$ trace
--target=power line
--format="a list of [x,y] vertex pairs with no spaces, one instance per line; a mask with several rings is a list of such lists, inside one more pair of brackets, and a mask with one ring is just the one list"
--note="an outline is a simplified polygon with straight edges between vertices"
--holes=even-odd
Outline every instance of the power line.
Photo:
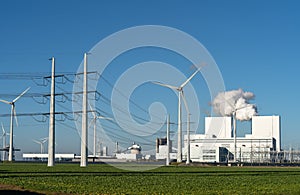
[[[74,101],[72,102],[81,105],[74,98],[74,94],[79,96],[83,93],[81,91],[77,92],[69,92],[62,87],[58,85],[55,86],[61,91],[55,94],[56,97],[60,97],[60,99],[56,98],[56,104],[64,111],[56,112],[54,113],[60,116],[59,121],[70,120],[78,120],[73,116],[80,115],[83,111],[73,111],[64,104],[62,103]],[[39,86],[47,86],[49,83],[49,76],[44,77],[45,73],[2,73],[0,75],[0,79],[5,80],[31,80]],[[116,103],[112,103],[110,99],[97,91],[91,91],[88,93],[92,93],[96,94],[92,98],[96,100],[102,99],[105,104],[115,108],[124,114],[128,114],[126,110]],[[55,78],[61,78],[61,80],[56,82],[60,84],[72,83],[77,82],[80,77],[81,73],[76,74],[72,73],[63,73],[61,74],[57,74]],[[31,116],[36,120],[40,122],[46,122],[49,116],[50,112],[37,112],[33,113],[18,113],[17,116],[22,117]],[[32,98],[38,103],[45,104],[48,102],[50,94],[48,93],[29,93],[23,96]],[[120,132],[124,131],[119,125],[114,122],[109,121],[111,125],[103,125],[103,127],[108,129],[113,130]],[[117,138],[126,141],[132,139],[126,135],[115,134],[113,131],[107,131],[110,135],[117,139]],[[128,124],[129,121],[124,118],[118,121],[129,129],[143,131],[143,130]],[[114,86],[105,78],[102,75],[101,77],[111,88],[116,90],[122,97],[127,98],[122,91],[118,89]],[[129,102],[144,113],[148,114],[148,111],[129,98]],[[136,119],[137,119],[141,122],[148,122],[149,120],[142,117],[132,112],[129,113]],[[0,94],[0,97],[15,97],[19,94],[9,94]],[[58,123],[60,124],[74,130],[78,130],[76,128],[71,126],[64,123]],[[96,110],[99,110],[107,116],[112,116],[107,111],[101,110],[97,107]],[[150,141],[142,137],[138,137],[144,140],[145,144],[153,145]],[[11,114],[0,114],[0,117],[9,117]],[[39,101],[37,101],[38,98],[43,98]],[[155,116],[153,117],[160,118],[159,116]],[[90,74],[96,72],[89,72]],[[116,127],[112,127],[113,124]]]
[[[100,79],[101,78],[113,89],[117,91],[120,95],[126,99],[127,99],[127,96],[120,90],[113,85],[102,75],[100,75]],[[134,105],[134,106],[142,111],[147,114],[148,114],[148,111],[142,107],[132,100],[130,99],[127,100]],[[160,117],[155,115],[153,116],[157,118],[160,119]]]

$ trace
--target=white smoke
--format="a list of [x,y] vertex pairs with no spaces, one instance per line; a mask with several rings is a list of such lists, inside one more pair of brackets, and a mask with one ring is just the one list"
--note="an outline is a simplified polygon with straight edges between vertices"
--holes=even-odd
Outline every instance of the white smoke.
[[244,121],[250,120],[253,116],[257,114],[257,109],[255,105],[249,103],[249,100],[254,99],[254,94],[251,92],[245,92],[241,89],[237,89],[239,90],[235,90],[223,92],[219,93],[215,98],[212,103],[213,108],[215,113],[222,116],[232,116],[235,112],[236,118],[237,120]]

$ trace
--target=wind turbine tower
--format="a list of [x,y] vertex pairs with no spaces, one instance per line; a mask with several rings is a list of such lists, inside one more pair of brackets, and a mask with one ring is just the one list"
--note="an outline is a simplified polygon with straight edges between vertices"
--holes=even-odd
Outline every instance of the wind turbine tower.
[[187,113],[187,157],[186,164],[190,164],[190,115],[191,115],[189,110],[188,105],[183,93],[182,92],[182,97]]
[[166,162],[166,166],[169,166],[170,162],[170,115],[168,115],[167,120],[167,155]]
[[2,129],[2,133],[3,131],[2,136],[2,146],[3,150],[2,155],[2,161],[5,161],[5,157],[6,153],[5,149],[6,145],[6,138],[7,134],[4,128],[2,123],[1,122]]

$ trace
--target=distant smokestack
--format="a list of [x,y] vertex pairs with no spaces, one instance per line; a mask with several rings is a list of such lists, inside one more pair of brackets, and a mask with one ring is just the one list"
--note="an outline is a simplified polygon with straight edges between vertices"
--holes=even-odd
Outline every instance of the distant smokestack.
[[157,138],[156,141],[156,153],[159,153],[159,138]]
[[109,147],[105,146],[103,148],[103,156],[108,156],[108,148]]
[[120,152],[119,151],[118,142],[116,142],[116,153],[115,151],[116,154]]

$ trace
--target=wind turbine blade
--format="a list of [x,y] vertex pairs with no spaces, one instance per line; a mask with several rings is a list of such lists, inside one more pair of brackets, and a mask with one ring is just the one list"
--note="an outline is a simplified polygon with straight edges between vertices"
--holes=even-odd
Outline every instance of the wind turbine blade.
[[229,102],[226,98],[224,98],[225,100],[225,104],[229,104],[233,110],[234,108],[235,112],[237,110],[234,105]]
[[19,126],[18,123],[17,115],[16,114],[16,110],[14,106],[14,112],[13,112],[15,119],[16,125]]
[[198,73],[203,66],[201,67],[194,72],[185,82],[181,84],[180,88],[184,88],[182,87],[186,86],[187,83]]
[[97,117],[96,117],[92,119],[88,127],[89,129],[91,125],[95,123],[96,123],[96,121]]
[[178,90],[178,87],[166,84],[165,84],[158,82],[153,81],[152,83],[158,85],[169,88],[176,90]]
[[100,119],[113,121],[113,119],[108,117],[100,116],[96,117],[99,119]]
[[22,96],[30,89],[30,87],[28,88],[24,91],[16,98],[12,101],[14,103],[15,102]]
[[44,137],[46,138],[42,138],[41,141],[42,142],[44,143],[48,141],[48,137]]
[[187,102],[184,95],[183,91],[179,94],[181,94],[182,99],[184,103],[185,109],[186,107],[187,114],[191,114],[190,113]]
[[41,144],[41,142],[37,140],[35,140],[33,139],[32,141],[38,144]]
[[95,119],[97,117],[94,111],[93,110],[91,105],[89,104],[91,103],[88,103],[92,113]]
[[4,128],[3,123],[1,123],[3,135],[1,136],[5,136],[6,133]]
[[[7,136],[10,136],[10,133],[6,133]],[[14,137],[15,137],[14,133],[13,136]]]
[[1,99],[0,100],[0,101],[7,104],[11,104],[11,102]]
[[42,140],[42,144],[46,143],[48,141],[49,140],[46,139]]

